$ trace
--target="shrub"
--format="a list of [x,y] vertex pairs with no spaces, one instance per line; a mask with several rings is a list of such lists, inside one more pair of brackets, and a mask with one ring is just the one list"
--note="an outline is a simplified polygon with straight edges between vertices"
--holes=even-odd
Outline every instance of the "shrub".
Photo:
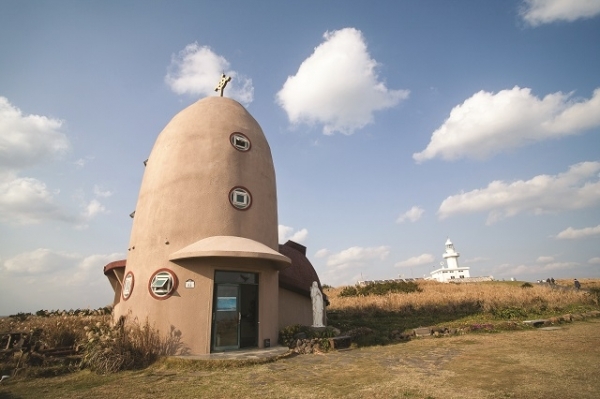
[[594,301],[597,306],[600,305],[600,288],[598,287],[591,287],[593,288],[589,288],[588,290],[590,294],[592,301]]
[[344,287],[339,294],[340,297],[347,297],[358,296],[358,291],[356,287],[352,286],[346,286],[348,287]]
[[292,343],[294,339],[294,336],[300,332],[302,327],[301,325],[297,324],[296,325],[292,325],[284,327],[284,328],[279,331],[279,342],[289,347]]
[[27,320],[28,317],[32,315],[31,313],[27,313],[19,312],[18,314],[8,316],[11,318],[13,318],[19,321],[23,321]]
[[112,373],[122,370],[145,368],[150,365],[162,355],[170,355],[183,352],[180,340],[181,336],[180,332],[171,327],[171,332],[168,337],[162,338],[158,330],[152,327],[147,320],[143,325],[136,323],[127,323],[126,318],[122,316],[114,326],[105,323],[99,322],[91,326],[86,326],[86,339],[84,343],[84,356],[80,367],[87,368],[101,374]]
[[345,287],[340,291],[339,296],[344,297],[361,296],[378,295],[380,296],[392,293],[403,293],[420,292],[422,291],[416,283],[412,282],[398,282],[393,281],[389,282],[370,284],[363,286],[349,286]]
[[494,309],[491,313],[496,317],[504,320],[509,319],[507,320],[514,319],[519,319],[525,317],[527,317],[527,313],[524,309],[516,307],[504,307],[506,308]]
[[521,287],[522,288],[533,288],[533,285],[531,284],[532,283],[526,282],[522,284]]

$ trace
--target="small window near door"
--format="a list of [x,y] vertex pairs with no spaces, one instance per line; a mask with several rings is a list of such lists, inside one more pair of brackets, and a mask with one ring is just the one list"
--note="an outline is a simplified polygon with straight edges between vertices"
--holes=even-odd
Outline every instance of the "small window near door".
[[167,269],[161,269],[154,274],[150,280],[149,287],[150,294],[156,299],[166,299],[171,296],[177,287],[177,283],[178,281],[175,274],[171,271]]

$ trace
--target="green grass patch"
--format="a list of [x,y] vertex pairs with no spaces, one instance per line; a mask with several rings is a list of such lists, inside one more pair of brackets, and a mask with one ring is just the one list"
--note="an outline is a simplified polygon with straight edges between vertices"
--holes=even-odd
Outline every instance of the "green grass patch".
[[531,309],[525,309],[517,307],[506,307],[494,309],[489,312],[482,311],[476,304],[450,309],[443,307],[434,307],[418,310],[414,309],[410,312],[388,312],[377,309],[368,309],[361,311],[340,311],[328,313],[328,324],[338,329],[344,334],[355,336],[354,342],[360,347],[378,345],[385,345],[398,342],[390,338],[395,331],[408,331],[420,327],[441,327],[463,329],[476,333],[482,333],[526,330],[532,328],[522,324],[523,320],[549,318],[571,313],[576,314],[587,312],[598,308],[590,305],[578,305],[574,304],[565,308],[553,309],[535,307]]

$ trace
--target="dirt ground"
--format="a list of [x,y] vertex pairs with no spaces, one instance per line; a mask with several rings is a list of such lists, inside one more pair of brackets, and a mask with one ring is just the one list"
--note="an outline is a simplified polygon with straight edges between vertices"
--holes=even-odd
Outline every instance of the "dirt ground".
[[214,370],[191,367],[168,367],[168,363],[145,370],[105,376],[82,372],[60,377],[5,381],[0,387],[0,399],[53,397],[58,398],[145,398],[159,396],[165,398],[423,398],[431,399],[452,398],[542,398],[549,399],[558,398],[596,399],[600,397],[600,380],[597,369],[600,362],[600,319],[589,319],[553,328],[513,332],[470,334],[452,337],[420,339],[394,345],[337,351],[325,354],[292,356],[272,363],[245,367]]

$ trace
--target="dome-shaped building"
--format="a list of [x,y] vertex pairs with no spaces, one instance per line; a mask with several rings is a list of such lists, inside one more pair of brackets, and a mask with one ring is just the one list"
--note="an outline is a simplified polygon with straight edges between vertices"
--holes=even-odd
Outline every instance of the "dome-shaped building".
[[[310,326],[313,322],[313,318],[311,300],[311,292],[310,287],[315,280],[322,292],[320,280],[314,268],[306,256],[306,247],[289,239],[285,244],[279,246],[279,252],[287,257],[291,260],[291,267],[281,270],[279,274],[279,299],[280,303],[279,320],[280,327],[297,324]],[[323,294],[326,306],[329,304],[327,296]]]
[[[167,335],[173,328],[181,332],[181,338],[189,353],[199,354],[249,347],[262,347],[277,340],[280,324],[280,271],[290,267],[290,258],[279,252],[275,173],[270,148],[260,126],[241,104],[225,97],[208,97],[191,105],[175,116],[158,136],[147,162],[134,215],[127,260],[110,263],[104,270],[115,291],[114,317],[130,316],[142,321],[146,320]],[[302,309],[310,307],[310,298],[294,302]]]

